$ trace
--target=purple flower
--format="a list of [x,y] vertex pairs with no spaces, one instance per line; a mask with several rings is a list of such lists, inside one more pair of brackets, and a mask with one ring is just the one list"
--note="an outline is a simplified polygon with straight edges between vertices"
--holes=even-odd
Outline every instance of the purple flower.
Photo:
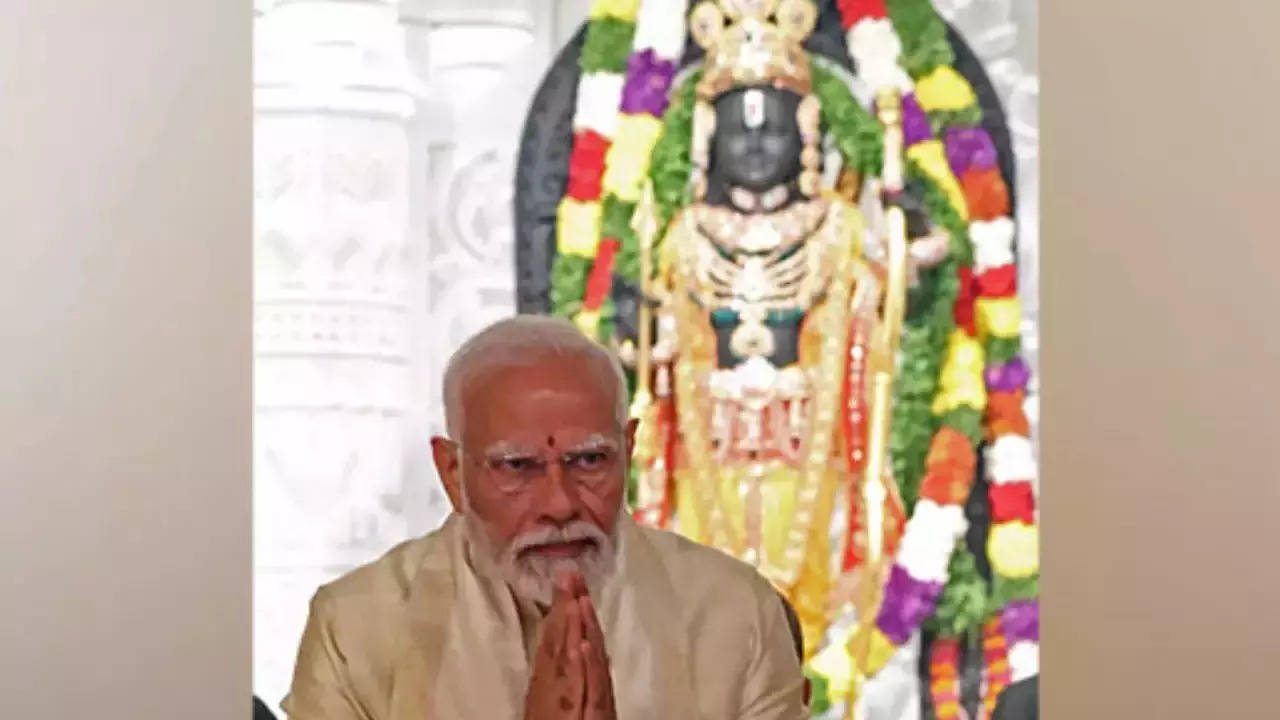
[[946,131],[945,138],[946,152],[950,166],[957,177],[969,169],[986,170],[997,167],[997,156],[995,147],[990,136],[986,130],[980,127],[971,127],[967,128],[953,128]]
[[1009,603],[1002,612],[1001,619],[1001,626],[1005,636],[1007,646],[1011,646],[1019,642],[1026,641],[1039,642],[1038,616],[1039,616],[1038,600],[1021,600]]
[[1025,388],[1030,378],[1030,371],[1025,362],[1020,357],[1016,357],[1004,365],[989,367],[985,370],[985,382],[989,390],[999,392],[1015,392]]
[[909,147],[933,138],[933,132],[929,119],[921,108],[913,94],[907,94],[901,99],[903,118],[904,147]]
[[673,62],[659,59],[651,48],[633,53],[628,57],[626,78],[623,90],[621,112],[628,114],[637,114],[646,113],[658,117],[662,116],[668,105],[668,92],[676,70]]
[[935,608],[936,601],[943,588],[941,583],[920,581],[913,578],[899,565],[895,564],[892,568],[885,590],[884,600],[877,618],[877,625],[889,640],[898,645],[904,644]]

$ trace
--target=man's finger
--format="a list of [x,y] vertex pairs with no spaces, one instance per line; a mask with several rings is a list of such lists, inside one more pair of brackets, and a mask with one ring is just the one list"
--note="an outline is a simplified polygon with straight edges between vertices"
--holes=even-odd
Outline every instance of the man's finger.
[[587,697],[586,658],[582,648],[585,643],[583,638],[581,618],[575,608],[577,604],[571,603],[566,606],[565,614],[567,627],[566,639],[567,673],[567,681],[564,687],[565,697],[571,700],[570,706],[579,713],[572,717],[581,717]]
[[561,658],[570,646],[566,644],[567,638],[567,610],[575,604],[570,595],[557,589],[554,594],[552,605],[542,625],[540,645],[546,654],[554,658]]
[[581,616],[584,629],[585,639],[603,655],[607,654],[604,636],[592,603],[589,597],[579,597],[576,606],[577,613]]
[[581,610],[578,601],[569,601],[564,605],[565,639],[566,647],[572,652],[580,653],[581,646],[585,639],[584,627]]
[[585,641],[581,647],[585,656],[586,708],[587,717],[604,717],[612,704],[612,689],[609,664],[604,636],[589,597],[581,597],[578,602],[585,633]]
[[561,577],[564,584],[564,588],[571,597],[576,598],[588,595],[588,590],[585,578],[581,572],[575,571],[567,571]]

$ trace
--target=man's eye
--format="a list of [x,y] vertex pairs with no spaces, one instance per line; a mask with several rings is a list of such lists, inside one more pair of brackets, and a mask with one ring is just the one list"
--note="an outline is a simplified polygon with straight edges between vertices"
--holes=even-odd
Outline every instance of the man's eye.
[[608,460],[608,456],[605,452],[592,451],[578,454],[574,457],[572,463],[574,467],[585,470],[597,469]]
[[536,463],[533,459],[527,458],[509,458],[500,461],[498,468],[506,472],[521,473],[530,471],[536,468]]

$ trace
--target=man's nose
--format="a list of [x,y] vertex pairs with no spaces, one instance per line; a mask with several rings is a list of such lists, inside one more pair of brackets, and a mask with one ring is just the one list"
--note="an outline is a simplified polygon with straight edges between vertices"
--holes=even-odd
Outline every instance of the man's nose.
[[563,523],[575,518],[578,513],[578,504],[577,489],[572,480],[565,472],[561,462],[552,462],[548,464],[542,481],[539,485],[539,509],[543,516],[558,523]]

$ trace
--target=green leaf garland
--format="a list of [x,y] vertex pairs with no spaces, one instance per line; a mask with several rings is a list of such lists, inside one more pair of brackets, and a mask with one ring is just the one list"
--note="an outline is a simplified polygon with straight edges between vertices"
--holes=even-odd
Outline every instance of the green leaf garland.
[[939,65],[953,65],[955,61],[954,53],[946,37],[946,27],[929,0],[887,0],[886,7],[890,19],[902,42],[901,64],[913,78],[923,77]]
[[939,598],[935,612],[925,623],[925,629],[942,636],[959,636],[980,626],[988,615],[988,588],[978,571],[976,560],[965,544],[960,541],[952,553],[948,568],[948,582]]
[[580,66],[583,73],[607,72],[625,74],[635,29],[635,24],[610,17],[591,20],[580,56]]

